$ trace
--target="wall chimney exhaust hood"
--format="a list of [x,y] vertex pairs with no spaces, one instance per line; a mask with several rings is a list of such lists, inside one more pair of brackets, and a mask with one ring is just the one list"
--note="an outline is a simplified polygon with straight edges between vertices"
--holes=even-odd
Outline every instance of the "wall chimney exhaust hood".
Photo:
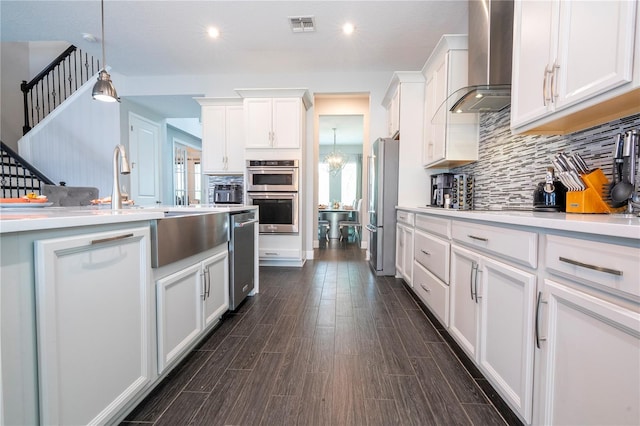
[[511,98],[512,41],[513,37],[513,0],[469,0],[468,46],[468,86],[457,91],[448,98],[455,102],[449,111],[460,113],[496,112],[510,105]]

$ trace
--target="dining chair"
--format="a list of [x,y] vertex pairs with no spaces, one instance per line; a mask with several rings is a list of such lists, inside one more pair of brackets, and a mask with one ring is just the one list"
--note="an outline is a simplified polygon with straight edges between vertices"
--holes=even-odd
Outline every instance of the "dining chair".
[[[362,199],[358,199],[354,201],[354,212],[353,219],[347,220],[339,221],[338,226],[339,224],[340,242],[344,239],[348,240],[349,233],[349,229],[353,228],[355,238],[360,246],[361,220],[360,221]],[[346,236],[345,233],[345,229],[346,231]]]
[[318,220],[318,225],[319,239],[324,239],[329,242],[329,236],[330,224],[329,220],[321,219]]

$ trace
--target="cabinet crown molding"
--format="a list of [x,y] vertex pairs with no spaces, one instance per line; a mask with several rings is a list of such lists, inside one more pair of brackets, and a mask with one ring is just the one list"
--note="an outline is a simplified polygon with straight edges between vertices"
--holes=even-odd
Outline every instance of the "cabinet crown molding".
[[301,98],[307,111],[312,105],[312,100],[307,88],[248,88],[246,89],[235,89],[235,92],[243,98],[273,98],[292,97]]

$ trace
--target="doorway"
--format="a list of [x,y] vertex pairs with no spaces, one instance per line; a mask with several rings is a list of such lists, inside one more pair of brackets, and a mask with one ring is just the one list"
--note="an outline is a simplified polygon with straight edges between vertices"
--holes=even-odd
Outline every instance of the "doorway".
[[[315,94],[314,99],[314,172],[313,239],[313,247],[317,249],[320,245],[318,222],[320,210],[318,206],[337,203],[341,206],[353,206],[354,200],[362,199],[362,205],[367,206],[366,193],[367,184],[366,159],[370,149],[369,138],[369,130],[370,102],[368,93],[357,93],[355,94]],[[334,151],[334,127],[335,129],[335,149],[341,151],[346,157],[345,167],[333,175],[326,168],[325,156]],[[362,238],[359,246],[365,250],[368,245],[368,238]],[[360,220],[366,223],[367,217],[361,214]]]
[[201,158],[201,150],[191,146],[175,138],[173,140],[173,182],[174,192],[173,196],[175,205],[185,205],[183,206],[203,204]]

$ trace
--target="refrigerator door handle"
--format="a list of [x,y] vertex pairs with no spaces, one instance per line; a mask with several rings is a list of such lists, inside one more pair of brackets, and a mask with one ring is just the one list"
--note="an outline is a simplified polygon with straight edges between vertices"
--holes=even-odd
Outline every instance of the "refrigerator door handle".
[[377,232],[377,228],[371,225],[372,224],[367,224],[365,227],[367,230],[373,233],[375,233]]

